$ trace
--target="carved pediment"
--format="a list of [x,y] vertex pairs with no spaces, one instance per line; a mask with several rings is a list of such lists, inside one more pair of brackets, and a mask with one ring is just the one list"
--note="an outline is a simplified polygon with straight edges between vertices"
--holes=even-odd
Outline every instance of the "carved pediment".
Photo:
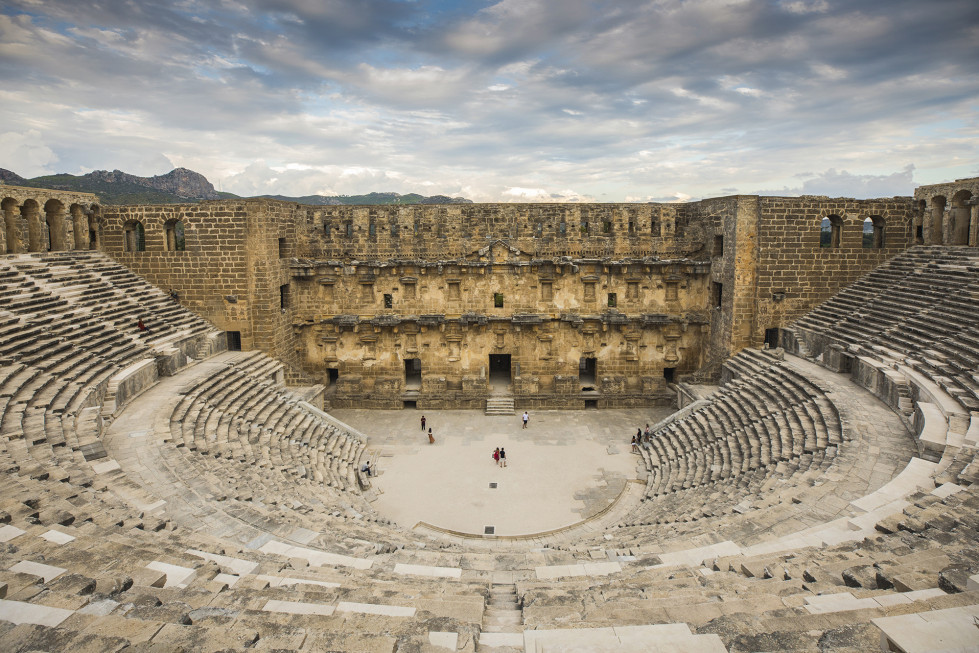
[[491,243],[470,254],[466,258],[470,260],[475,260],[492,263],[504,263],[516,261],[525,262],[529,262],[532,258],[530,254],[524,252],[513,246],[507,241],[499,239]]

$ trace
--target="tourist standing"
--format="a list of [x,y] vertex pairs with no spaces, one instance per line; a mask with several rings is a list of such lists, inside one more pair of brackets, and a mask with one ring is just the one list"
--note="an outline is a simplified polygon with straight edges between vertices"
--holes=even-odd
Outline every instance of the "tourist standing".
[[495,464],[499,465],[500,455],[500,449],[501,448],[497,447],[492,454]]
[[422,415],[420,420],[421,426],[421,430],[425,431],[426,425],[426,416]]
[[527,428],[529,420],[529,414],[526,410],[522,416],[522,428],[525,429]]
[[505,450],[502,446],[499,451],[499,462],[500,466],[505,468],[507,466]]
[[429,428],[428,431],[429,444],[434,444],[435,440],[431,428]]

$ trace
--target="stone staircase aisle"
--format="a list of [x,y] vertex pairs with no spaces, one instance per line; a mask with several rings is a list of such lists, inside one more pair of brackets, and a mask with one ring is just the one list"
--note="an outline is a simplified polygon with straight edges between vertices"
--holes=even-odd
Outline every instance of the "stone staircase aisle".
[[490,600],[484,612],[480,637],[475,650],[496,653],[509,653],[520,652],[524,650],[523,640],[522,611],[518,603],[515,584],[493,584],[491,588]]
[[514,401],[512,396],[500,397],[502,396],[487,397],[485,412],[486,415],[514,415],[515,411],[514,406]]

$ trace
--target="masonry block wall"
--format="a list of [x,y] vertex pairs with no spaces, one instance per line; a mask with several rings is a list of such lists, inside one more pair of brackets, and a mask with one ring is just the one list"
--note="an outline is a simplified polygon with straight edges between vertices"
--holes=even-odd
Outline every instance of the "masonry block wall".
[[[758,202],[757,255],[757,273],[753,283],[755,315],[741,317],[747,338],[743,345],[762,345],[766,329],[787,325],[846,286],[913,244],[911,199],[907,198],[861,200],[818,197],[759,197]],[[831,220],[829,234],[822,230],[823,219]],[[867,231],[873,225],[877,231]]]
[[330,404],[395,408],[410,400],[420,407],[482,407],[496,375],[503,375],[520,407],[564,407],[644,405],[669,402],[668,377],[698,370],[707,326],[705,305],[708,289],[703,228],[679,219],[673,205],[576,205],[502,204],[393,207],[316,207],[297,231],[292,285],[297,307],[294,319],[306,371],[321,381],[335,381]]
[[259,348],[291,365],[290,381],[328,383],[331,405],[395,408],[411,403],[421,407],[480,407],[501,381],[520,407],[640,406],[670,401],[670,380],[717,377],[720,361],[744,347],[762,345],[767,329],[783,326],[912,243],[914,226],[911,198],[880,200],[733,196],[680,204],[489,204],[420,206],[307,206],[269,200],[222,201],[188,205],[108,207],[104,211],[104,250],[161,287],[177,289],[183,303],[224,329],[240,332],[243,348]]
[[[242,348],[258,348],[298,368],[298,363],[289,313],[280,304],[280,287],[289,281],[288,267],[279,259],[279,234],[287,239],[294,230],[296,205],[258,200],[205,202],[197,204],[146,206],[107,206],[104,211],[105,234],[103,248],[109,255],[161,288],[177,290],[182,305],[198,313],[223,330],[240,333]],[[173,241],[177,223],[183,231],[182,246]],[[146,316],[150,325],[154,316]]]

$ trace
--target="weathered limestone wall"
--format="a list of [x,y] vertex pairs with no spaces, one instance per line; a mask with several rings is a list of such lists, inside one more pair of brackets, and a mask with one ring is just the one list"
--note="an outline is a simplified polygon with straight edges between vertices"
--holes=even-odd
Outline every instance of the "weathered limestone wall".
[[[912,203],[910,198],[859,200],[843,198],[810,197],[758,197],[757,272],[753,285],[755,313],[748,328],[748,316],[738,316],[747,337],[744,345],[760,346],[764,341],[766,329],[787,325],[882,263],[913,244],[912,221]],[[822,218],[837,215],[842,223],[837,246],[820,246],[820,233]],[[883,221],[883,245],[865,247],[863,240],[864,222],[869,216]]]
[[979,177],[956,180],[952,182],[918,187],[914,192],[915,208],[915,218],[914,225],[917,244],[942,244],[979,246]]
[[101,231],[99,200],[95,194],[5,185],[0,181],[0,254],[98,248]]
[[300,258],[357,260],[362,261],[415,258],[428,261],[453,260],[471,256],[493,242],[502,241],[533,258],[564,256],[579,258],[612,258],[656,256],[662,258],[695,257],[704,245],[704,233],[699,224],[687,222],[677,216],[678,205],[632,204],[462,204],[448,205],[307,207],[306,221],[298,230],[293,255]]
[[[707,265],[689,262],[606,262],[577,260],[560,263],[527,260],[499,243],[488,256],[505,262],[478,261],[456,264],[390,262],[344,266],[304,261],[294,265],[294,285],[303,361],[318,381],[329,382],[327,369],[337,370],[338,378],[331,405],[399,407],[402,400],[417,400],[419,407],[482,406],[491,372],[490,356],[510,355],[508,378],[520,405],[583,408],[586,398],[600,405],[644,405],[669,398],[663,368],[674,368],[677,375],[695,371],[700,365],[706,318],[702,305],[706,297]],[[418,359],[422,376],[418,396],[402,396],[410,382],[405,373],[405,360]],[[581,358],[595,358],[594,379],[583,381],[578,377]],[[495,306],[495,295],[502,295],[503,306]],[[612,293],[616,307],[608,306]]]
[[[280,307],[280,286],[289,282],[288,267],[279,259],[279,237],[288,238],[293,231],[295,205],[258,200],[205,202],[196,204],[147,206],[107,206],[104,213],[105,228],[104,249],[109,255],[161,288],[177,290],[181,304],[203,316],[222,330],[240,332],[243,349],[259,348],[298,368],[289,313]],[[168,228],[179,222],[183,228],[185,249],[179,251],[168,239]],[[131,234],[136,223],[142,226],[145,235],[142,252]]]
[[[305,206],[269,200],[218,201],[191,205],[114,207],[105,211],[105,250],[161,287],[177,289],[183,303],[224,329],[240,332],[243,348],[260,348],[329,387],[328,400],[335,406],[399,407],[413,401],[420,407],[479,407],[501,382],[521,407],[643,406],[667,400],[669,380],[717,374],[721,360],[745,346],[762,344],[767,329],[787,324],[912,242],[911,198],[883,200],[734,196],[674,205],[585,205]],[[873,215],[883,246],[863,247],[863,220]],[[821,221],[831,215],[838,226],[832,248],[820,246]],[[174,224],[181,225],[185,250],[176,247]],[[142,225],[144,251],[139,251],[136,224]]]

